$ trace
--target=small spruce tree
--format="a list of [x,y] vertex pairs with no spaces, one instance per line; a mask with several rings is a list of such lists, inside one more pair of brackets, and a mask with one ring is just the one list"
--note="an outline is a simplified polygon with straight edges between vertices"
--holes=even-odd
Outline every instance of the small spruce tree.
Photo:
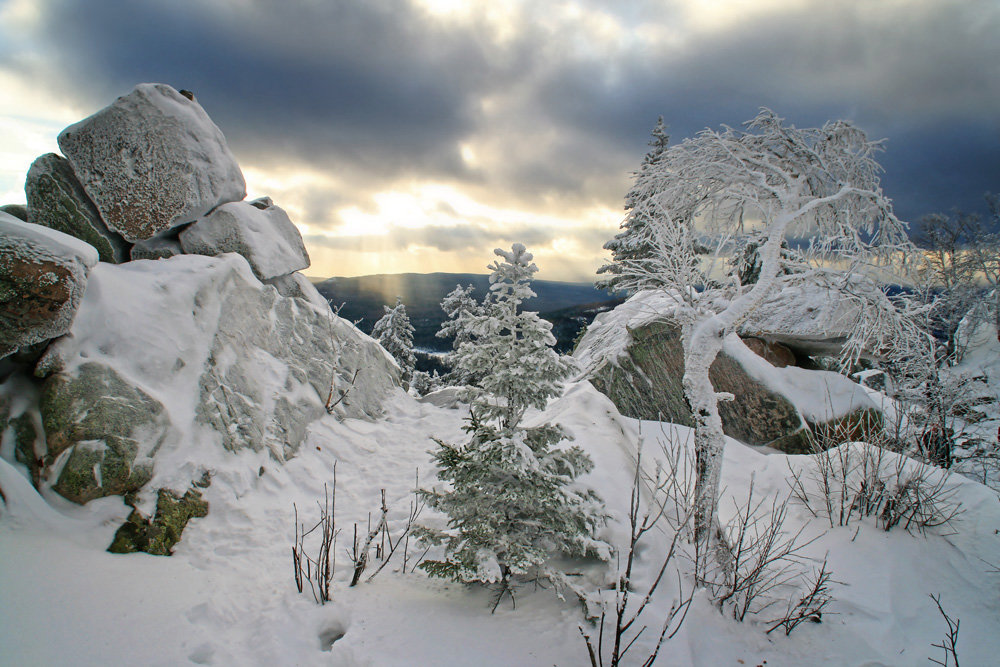
[[463,344],[472,341],[472,334],[470,330],[470,321],[473,316],[481,314],[482,308],[472,296],[475,287],[470,284],[463,288],[460,284],[443,299],[440,305],[447,317],[436,334],[437,338],[452,339],[452,351],[445,356],[444,363],[450,370],[442,381],[446,383],[463,386],[477,384],[482,374],[459,370],[457,366],[457,353]]
[[470,337],[457,351],[457,368],[464,371],[488,370],[474,391],[469,424],[470,442],[458,446],[438,440],[439,448],[433,453],[439,469],[438,478],[451,483],[450,491],[420,490],[428,505],[448,515],[447,530],[419,527],[418,536],[429,544],[445,544],[444,559],[425,561],[421,566],[433,576],[497,585],[494,610],[505,595],[513,599],[512,582],[515,577],[532,576],[562,584],[562,575],[547,564],[553,555],[610,557],[610,547],[594,535],[607,518],[600,500],[593,491],[572,489],[571,482],[594,467],[591,460],[579,447],[557,448],[567,435],[556,425],[522,428],[519,423],[529,407],[543,409],[548,399],[558,394],[571,365],[556,354],[550,325],[533,313],[519,312],[520,303],[534,295],[528,284],[537,268],[522,244],[515,244],[511,251],[495,250],[503,260],[491,264],[491,294],[480,313],[468,317]]
[[395,307],[384,306],[385,314],[374,325],[372,335],[397,362],[402,370],[402,379],[404,386],[408,388],[413,375],[415,364],[415,358],[413,350],[413,337],[414,331],[401,298],[397,297]]

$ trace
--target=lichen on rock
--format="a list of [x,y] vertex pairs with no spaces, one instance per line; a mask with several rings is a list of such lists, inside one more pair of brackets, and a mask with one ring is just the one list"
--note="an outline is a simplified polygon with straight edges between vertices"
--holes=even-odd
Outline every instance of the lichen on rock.
[[168,489],[159,489],[155,513],[152,518],[145,516],[135,508],[124,524],[120,527],[107,550],[112,553],[126,553],[143,552],[155,555],[169,556],[180,539],[185,528],[191,519],[207,516],[210,507],[202,497],[201,492],[191,488],[182,496]]

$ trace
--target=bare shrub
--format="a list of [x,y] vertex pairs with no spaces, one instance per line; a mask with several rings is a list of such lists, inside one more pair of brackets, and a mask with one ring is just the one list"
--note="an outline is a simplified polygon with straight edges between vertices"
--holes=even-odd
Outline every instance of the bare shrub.
[[[381,497],[379,520],[372,529],[369,515],[369,526],[364,541],[359,543],[358,534],[358,526],[354,523],[354,535],[352,547],[348,554],[354,568],[350,586],[356,586],[368,565],[372,548],[374,548],[376,560],[381,561],[379,566],[365,581],[370,581],[386,567],[402,543],[403,547],[403,561],[402,568],[405,573],[408,566],[409,554],[409,536],[416,520],[423,510],[424,504],[415,491],[402,530],[394,537],[389,526],[389,508],[386,501],[386,492],[383,488],[380,493]],[[419,488],[419,473],[415,473],[415,489]]]
[[784,526],[790,496],[781,501],[777,497],[756,499],[753,477],[750,486],[746,502],[736,506],[736,516],[724,529],[724,535],[732,556],[730,567],[718,573],[713,586],[716,599],[720,606],[731,606],[732,616],[742,622],[750,615],[758,615],[783,600],[778,591],[786,588],[802,575],[802,564],[808,560],[803,551],[818,538],[803,540],[804,526],[794,533],[785,532]]
[[785,613],[779,618],[772,620],[772,624],[766,632],[768,634],[777,629],[782,627],[787,637],[799,625],[806,621],[817,623],[822,622],[822,614],[827,605],[833,601],[830,586],[834,582],[830,571],[827,567],[827,561],[825,558],[819,569],[810,577],[806,577],[802,595],[796,601],[794,597],[789,600]]
[[[642,441],[641,434],[630,497],[629,518],[630,536],[623,567],[619,559],[619,571],[615,581],[613,603],[602,598],[596,637],[580,625],[579,630],[585,642],[592,667],[618,667],[648,627],[644,616],[681,548],[683,534],[689,531],[693,517],[693,501],[694,478],[691,458],[683,454],[680,447],[663,445],[663,459],[659,461],[653,476],[642,473]],[[651,584],[642,591],[634,589],[633,571],[643,538],[655,527],[659,532],[668,527],[673,533]],[[655,661],[663,644],[677,634],[685,619],[693,596],[694,586],[685,593],[680,572],[676,570],[678,590],[671,607],[658,623],[659,632],[650,653],[637,663],[647,667]],[[643,503],[644,494],[650,499]]]
[[940,602],[940,595],[935,596],[931,595],[931,597],[947,625],[947,633],[940,643],[932,644],[932,647],[939,648],[943,651],[943,660],[939,660],[934,658],[929,658],[930,662],[947,667],[959,667],[959,663],[957,653],[957,644],[959,635],[960,619],[953,619],[946,613]]
[[[305,524],[299,522],[297,507],[293,504],[295,519],[295,543],[292,549],[294,580],[299,593],[303,592],[305,583],[308,583],[314,598],[318,604],[322,605],[331,600],[331,586],[335,570],[335,561],[331,556],[331,551],[335,552],[335,545],[338,532],[335,526],[336,480],[336,463],[333,472],[333,484],[330,490],[324,483],[324,498],[322,504],[317,501],[320,512],[320,519],[310,528],[306,529]],[[319,529],[319,544],[314,556],[310,556],[305,547],[306,539]]]
[[931,465],[889,452],[886,448],[877,444],[847,443],[826,447],[829,442],[816,444],[816,452],[805,469],[795,469],[789,461],[792,495],[815,516],[826,518],[831,527],[848,526],[853,519],[872,518],[877,526],[887,531],[899,526],[908,531],[916,530],[922,533],[927,529],[947,525],[963,511],[957,497],[957,489],[950,483],[950,474]]

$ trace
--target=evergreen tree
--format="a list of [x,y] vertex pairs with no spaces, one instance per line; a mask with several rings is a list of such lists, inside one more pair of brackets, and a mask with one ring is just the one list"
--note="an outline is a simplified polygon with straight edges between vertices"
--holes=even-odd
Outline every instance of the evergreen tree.
[[415,357],[413,351],[413,339],[414,329],[410,321],[400,297],[397,297],[396,305],[392,308],[384,306],[385,314],[374,325],[372,335],[397,362],[402,370],[402,379],[404,387],[408,387],[412,377],[415,365]]
[[520,306],[525,300],[536,296],[530,287],[531,276],[538,271],[531,254],[519,243],[513,245],[511,251],[496,249],[494,253],[503,259],[490,265],[490,294],[479,313],[468,317],[469,341],[462,343],[456,354],[456,367],[460,372],[480,376],[479,386],[471,394],[473,410],[486,421],[497,420],[502,429],[514,429],[529,407],[543,409],[548,399],[557,395],[572,366],[552,349],[555,343],[550,323],[540,318],[537,313],[520,311]]
[[440,329],[435,336],[439,338],[452,339],[452,351],[445,356],[444,362],[451,370],[444,378],[445,383],[465,386],[477,384],[482,374],[458,370],[457,365],[457,352],[463,344],[473,340],[472,333],[470,329],[470,320],[473,316],[481,314],[482,308],[475,300],[472,295],[474,287],[470,284],[463,288],[460,284],[443,299],[440,306],[447,316]]
[[602,500],[591,490],[578,491],[570,487],[572,480],[594,468],[591,459],[578,447],[560,449],[553,447],[566,436],[556,425],[527,429],[499,430],[473,417],[467,429],[473,436],[467,445],[453,445],[439,440],[434,456],[439,469],[439,479],[451,482],[451,491],[420,490],[428,505],[448,515],[448,529],[443,532],[420,526],[418,536],[426,542],[445,545],[446,554],[443,560],[427,560],[420,566],[432,575],[469,583],[498,584],[495,606],[506,595],[512,596],[512,577],[522,576],[541,577],[561,584],[561,575],[546,564],[553,555],[610,557],[610,546],[593,535],[606,521]]
[[651,133],[650,150],[644,157],[639,170],[633,173],[634,183],[625,198],[625,210],[631,211],[621,225],[621,231],[612,239],[605,243],[603,248],[612,252],[612,261],[598,269],[598,274],[608,274],[595,282],[599,289],[616,290],[621,280],[618,276],[622,263],[641,259],[652,255],[655,251],[647,236],[646,230],[653,216],[650,212],[650,208],[643,205],[650,192],[645,186],[645,182],[650,174],[656,171],[662,155],[669,146],[669,137],[661,115]]
[[480,313],[468,316],[470,338],[456,350],[457,368],[464,372],[485,372],[474,394],[468,431],[472,437],[466,445],[453,445],[439,440],[435,455],[440,479],[452,483],[449,491],[420,490],[428,505],[448,515],[448,529],[419,528],[418,536],[427,543],[445,545],[444,559],[425,561],[422,566],[431,574],[463,582],[498,583],[496,603],[511,593],[511,577],[530,575],[561,582],[561,575],[546,564],[553,555],[610,557],[610,547],[595,537],[595,532],[606,520],[600,500],[592,491],[579,491],[569,487],[575,478],[593,469],[592,461],[579,447],[557,448],[567,435],[557,426],[545,425],[528,429],[518,426],[528,407],[543,408],[548,399],[558,394],[571,366],[554,352],[551,325],[533,313],[518,312],[522,301],[535,295],[528,285],[537,268],[522,244],[514,244],[510,252],[498,249],[494,252],[504,260],[491,264],[491,292]]

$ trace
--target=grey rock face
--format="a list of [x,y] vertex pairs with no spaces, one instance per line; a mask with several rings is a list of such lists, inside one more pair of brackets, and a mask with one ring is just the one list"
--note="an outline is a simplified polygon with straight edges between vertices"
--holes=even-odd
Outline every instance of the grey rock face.
[[0,211],[23,221],[27,222],[29,214],[27,206],[20,204],[10,204],[6,205],[0,206]]
[[[610,398],[623,415],[635,418],[670,422],[694,427],[694,422],[683,393],[682,381],[684,366],[680,327],[669,322],[654,322],[630,331],[631,341],[626,355],[615,364],[607,363],[594,370],[589,379],[596,388]],[[729,392],[739,397],[738,401],[720,403],[719,410],[725,434],[748,444],[763,445],[786,439],[791,441],[804,436],[802,417],[788,400],[751,378],[736,361],[723,353],[715,361],[710,370],[711,381],[716,391]]]
[[120,263],[129,259],[129,244],[118,234],[108,229],[94,205],[77,179],[68,161],[57,154],[49,153],[35,159],[28,172],[25,187],[29,213],[29,222],[52,228],[87,242],[98,250],[101,262]]
[[180,242],[177,238],[157,236],[137,243],[131,249],[131,260],[152,259],[166,259],[183,253]]
[[[58,475],[53,488],[67,499],[82,504],[99,497],[118,495],[139,489],[152,477],[152,456],[166,437],[169,423],[161,403],[124,379],[111,367],[98,362],[86,362],[71,372],[53,374],[45,380],[39,405],[47,443],[44,465]],[[55,463],[67,451],[61,466]]]
[[[397,373],[379,346],[345,321],[323,311],[303,299],[283,297],[274,290],[259,287],[235,273],[227,281],[216,333],[200,382],[199,420],[222,434],[224,447],[231,450],[268,448],[279,461],[297,450],[310,423],[323,415],[329,399],[343,399],[333,410],[342,417],[374,417],[381,414],[383,397],[398,381]],[[274,384],[261,383],[262,376],[276,379]]]
[[86,288],[89,270],[99,261],[97,251],[88,244],[49,228],[24,222],[0,212],[0,359],[17,350],[64,334],[70,327]]
[[131,242],[143,240],[173,226],[199,218],[220,204],[245,198],[244,178],[221,133],[198,103],[164,84],[140,84],[134,90],[92,116],[65,129],[58,137],[59,146],[108,226]]
[[310,264],[301,236],[284,211],[265,198],[254,202],[234,202],[219,207],[206,217],[199,220],[180,233],[180,243],[185,253],[213,256],[228,252],[235,252],[246,258],[259,280],[268,280],[307,268]]

